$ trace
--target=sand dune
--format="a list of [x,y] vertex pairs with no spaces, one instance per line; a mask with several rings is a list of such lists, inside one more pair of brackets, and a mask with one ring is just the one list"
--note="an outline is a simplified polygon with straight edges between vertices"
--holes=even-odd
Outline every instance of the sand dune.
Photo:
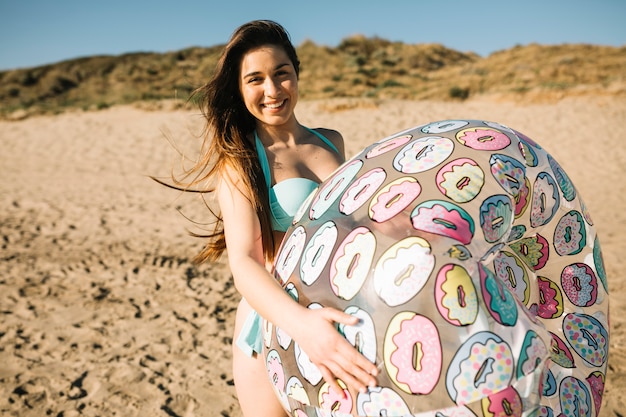
[[[144,110],[129,105],[95,112],[75,112],[0,123],[0,204],[0,365],[0,414],[10,416],[240,416],[230,371],[231,331],[238,297],[224,263],[194,267],[190,260],[202,243],[185,232],[190,225],[176,209],[201,220],[201,201],[161,187],[146,176],[167,174],[178,158],[164,136],[172,138],[192,154],[194,143],[190,133],[199,129],[201,120],[195,113],[179,110]],[[344,133],[349,155],[388,135],[422,123],[449,118],[469,118],[496,121],[523,132],[548,150],[563,166],[583,196],[599,231],[611,292],[611,349],[602,415],[621,415],[625,405],[626,353],[624,328],[626,303],[621,301],[620,292],[626,289],[625,265],[626,198],[625,171],[626,99],[599,97],[567,99],[554,104],[523,105],[486,99],[463,102],[330,100],[301,102],[298,108],[299,119],[306,125],[332,127]]]

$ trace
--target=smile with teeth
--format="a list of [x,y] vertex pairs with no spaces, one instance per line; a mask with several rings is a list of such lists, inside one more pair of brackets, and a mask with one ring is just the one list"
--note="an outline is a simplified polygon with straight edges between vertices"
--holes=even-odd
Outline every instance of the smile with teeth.
[[266,103],[265,102],[264,107],[271,109],[275,109],[279,108],[284,104],[285,100],[282,100],[282,101],[274,103]]

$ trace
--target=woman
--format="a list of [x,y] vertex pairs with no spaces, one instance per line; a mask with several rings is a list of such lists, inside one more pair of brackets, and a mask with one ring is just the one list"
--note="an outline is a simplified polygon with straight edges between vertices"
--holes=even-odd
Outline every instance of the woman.
[[201,158],[187,174],[192,181],[176,182],[183,188],[216,182],[215,191],[221,214],[206,246],[197,257],[198,261],[216,260],[226,248],[235,285],[243,298],[237,310],[234,338],[233,369],[236,389],[244,416],[281,416],[285,414],[271,386],[260,350],[260,316],[286,331],[307,354],[333,389],[343,393],[336,380],[340,379],[352,389],[362,391],[375,384],[376,367],[358,352],[336,331],[335,322],[355,326],[357,319],[338,310],[327,308],[312,310],[298,304],[283,290],[269,271],[279,245],[295,211],[304,199],[322,180],[333,172],[345,159],[343,140],[338,132],[326,129],[311,130],[300,124],[294,113],[298,97],[299,60],[286,32],[278,23],[263,20],[246,23],[235,31],[225,48],[212,79],[195,93],[200,95],[202,108],[207,124]]

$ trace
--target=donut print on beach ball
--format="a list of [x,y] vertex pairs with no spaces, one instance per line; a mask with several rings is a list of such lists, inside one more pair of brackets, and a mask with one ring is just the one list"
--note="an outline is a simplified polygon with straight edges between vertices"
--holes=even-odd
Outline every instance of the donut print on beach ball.
[[608,361],[609,329],[607,280],[597,232],[579,193],[559,163],[532,139],[499,123],[471,120],[444,120],[405,130],[366,147],[319,186],[299,209],[279,249],[274,267],[276,278],[298,303],[309,308],[333,307],[360,318],[355,326],[337,325],[337,331],[379,368],[378,386],[363,393],[350,391],[341,380],[345,396],[333,392],[301,348],[276,326],[264,326],[264,357],[277,394],[290,416],[304,417],[395,416],[471,416],[475,417],[556,416],[597,417],[600,411]]

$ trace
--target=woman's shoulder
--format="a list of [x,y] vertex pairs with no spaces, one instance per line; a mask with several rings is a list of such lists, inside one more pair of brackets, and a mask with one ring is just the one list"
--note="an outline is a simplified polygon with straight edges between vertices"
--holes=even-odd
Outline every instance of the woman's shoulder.
[[312,130],[323,136],[334,145],[337,150],[343,155],[345,151],[344,141],[343,137],[339,131],[332,129],[319,127]]

